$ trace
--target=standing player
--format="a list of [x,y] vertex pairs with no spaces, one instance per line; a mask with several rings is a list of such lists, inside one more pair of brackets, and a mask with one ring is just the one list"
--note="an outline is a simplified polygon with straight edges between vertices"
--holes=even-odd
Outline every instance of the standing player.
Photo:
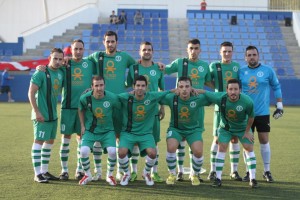
[[7,69],[6,67],[2,73],[1,85],[0,96],[3,93],[7,93],[8,98],[8,102],[13,102],[16,100],[12,99],[12,94],[10,86],[11,85],[10,81],[14,79],[14,77],[9,75],[8,70],[9,72],[9,68],[7,66]]
[[50,180],[58,180],[58,178],[49,173],[48,166],[50,158],[52,146],[56,137],[57,125],[57,98],[61,91],[62,83],[62,73],[58,70],[63,62],[63,50],[55,48],[51,52],[49,58],[49,63],[46,68],[45,72],[40,71],[36,71],[32,76],[29,88],[28,95],[30,103],[32,108],[32,112],[31,119],[33,120],[34,132],[34,142],[32,146],[32,161],[34,169],[35,174],[34,181],[41,183],[46,183]]
[[123,123],[122,131],[120,135],[120,141],[118,155],[119,153],[119,166],[124,170],[124,175],[122,176],[120,184],[123,185],[127,185],[130,178],[130,172],[128,168],[129,164],[128,155],[130,158],[133,151],[134,144],[137,144],[140,151],[140,156],[146,156],[146,163],[145,167],[143,171],[143,177],[145,180],[147,185],[153,185],[154,183],[150,175],[151,169],[154,165],[156,161],[156,147],[153,135],[153,126],[155,118],[155,114],[157,111],[157,104],[168,92],[146,92],[147,88],[147,80],[144,76],[140,75],[135,78],[133,83],[134,93],[133,95],[128,93],[123,93],[118,96],[120,100],[122,105]]
[[[180,77],[189,77],[192,81],[193,88],[199,89],[203,89],[205,84],[211,87],[214,87],[211,83],[211,76],[210,76],[208,63],[198,59],[201,52],[200,43],[199,39],[193,39],[188,41],[187,51],[188,55],[188,58],[181,58],[177,59],[170,64],[166,66],[165,73],[169,74],[177,72],[177,79]],[[177,180],[182,182],[183,178],[183,169],[184,171],[183,165],[185,154],[185,141],[183,140],[180,144],[178,148],[177,154],[178,168]],[[199,113],[199,119],[204,119],[204,108],[202,107]],[[200,120],[200,125],[202,132],[205,130],[203,121]],[[190,161],[192,160],[192,154],[190,150]],[[190,167],[192,164],[190,163]],[[191,168],[192,171],[192,166]]]
[[184,139],[187,141],[193,153],[192,158],[192,167],[190,179],[191,179],[192,185],[200,185],[199,175],[203,162],[203,142],[202,135],[203,129],[201,126],[205,118],[199,118],[199,112],[202,107],[210,104],[206,99],[204,95],[196,96],[191,96],[192,86],[192,82],[190,78],[182,76],[178,79],[177,88],[179,95],[172,94],[168,94],[160,103],[170,106],[171,112],[170,127],[168,128],[167,135],[167,154],[166,159],[170,175],[165,182],[169,185],[175,184],[176,174],[176,151],[180,142]]
[[94,76],[92,80],[92,90],[81,96],[78,110],[81,126],[82,145],[81,148],[81,160],[85,173],[85,175],[79,182],[80,185],[84,185],[93,180],[90,170],[90,166],[89,155],[93,146],[94,142],[100,142],[102,147],[104,151],[108,153],[107,164],[107,171],[106,180],[110,185],[114,186],[118,184],[113,176],[114,167],[116,162],[116,138],[113,125],[112,118],[113,108],[120,109],[120,104],[116,95],[112,93],[105,90],[105,83],[103,78],[98,76]]
[[218,130],[218,151],[216,157],[216,177],[212,186],[215,187],[219,187],[222,185],[221,178],[228,144],[233,136],[237,136],[244,147],[244,151],[247,159],[247,165],[250,170],[250,180],[249,185],[254,188],[257,187],[257,182],[255,178],[256,168],[256,158],[254,153],[253,148],[254,137],[251,131],[251,127],[254,120],[254,105],[252,100],[246,95],[241,93],[241,87],[240,83],[238,79],[231,79],[228,81],[226,93],[220,93],[204,92],[208,100],[214,103],[219,105],[220,111],[220,122]]
[[[92,54],[87,57],[87,59],[93,62],[96,66],[96,70],[95,74],[104,78],[106,85],[106,90],[114,93],[115,94],[119,94],[126,91],[125,80],[126,69],[131,65],[135,64],[135,60],[131,56],[125,52],[117,51],[118,38],[116,33],[112,31],[107,31],[104,36],[103,43],[105,47],[105,51],[99,51]],[[119,110],[115,110],[113,116],[113,121],[117,138],[120,133],[122,128],[122,119],[119,113]],[[101,146],[97,142],[94,148],[98,154],[102,154]],[[117,179],[121,178],[120,177],[119,169],[118,167]],[[99,157],[99,161],[101,162],[101,157]]]
[[[271,150],[269,142],[270,122],[270,112],[269,108],[270,104],[270,86],[274,92],[275,97],[277,101],[275,113],[274,111],[273,116],[276,119],[282,117],[283,113],[282,95],[281,88],[280,84],[274,70],[270,67],[259,63],[259,54],[258,49],[254,46],[247,46],[245,54],[245,59],[248,65],[242,68],[241,69],[239,74],[240,80],[242,84],[242,92],[246,94],[251,97],[254,102],[255,106],[255,117],[254,122],[252,126],[253,133],[256,129],[258,133],[258,137],[260,144],[261,155],[263,160],[264,166],[264,170],[263,177],[270,183],[274,181],[270,171]],[[247,172],[245,178],[244,176],[243,181],[249,181],[249,172]]]
[[[164,76],[163,72],[159,68],[159,66],[152,61],[153,51],[153,45],[149,42],[142,42],[140,45],[140,49],[139,53],[141,57],[140,63],[130,66],[129,71],[127,78],[127,85],[131,88],[133,81],[138,75],[142,75],[146,77],[148,86],[146,91],[157,91],[160,89],[162,92],[165,88],[164,81]],[[162,182],[163,180],[159,175],[157,171],[159,154],[158,147],[157,143],[160,141],[160,122],[164,117],[165,113],[164,110],[164,106],[160,106],[160,109],[158,109],[158,104],[156,109],[158,111],[155,115],[155,119],[153,127],[153,134],[156,145],[157,158],[155,164],[152,169],[152,173],[151,176],[155,182]],[[139,152],[138,146],[136,144],[133,149],[132,156],[130,160],[131,164],[131,181],[135,181],[137,178],[137,167]]]
[[80,122],[78,114],[78,104],[80,96],[90,85],[93,73],[94,67],[93,63],[87,59],[83,59],[84,48],[84,44],[82,40],[74,40],[71,45],[71,52],[67,52],[71,58],[68,62],[66,67],[60,68],[64,73],[64,80],[62,96],[61,117],[61,132],[62,136],[61,139],[60,156],[62,171],[60,175],[61,180],[69,180],[68,163],[69,153],[70,149],[69,146],[72,134],[76,132],[77,148],[77,167],[75,177],[77,180],[81,180],[84,175],[82,167],[80,161],[80,150],[81,142],[80,135],[81,131],[80,126]]
[[[223,92],[227,85],[227,81],[234,78],[238,80],[238,72],[240,65],[236,62],[232,61],[233,47],[232,42],[223,42],[220,46],[221,61],[211,63],[209,67],[210,69],[211,77],[215,87],[215,92]],[[214,180],[216,175],[215,170],[215,160],[217,152],[218,146],[218,139],[217,130],[219,126],[220,120],[220,110],[218,105],[216,103],[215,108],[214,117],[213,134],[214,138],[211,146],[210,161],[211,167],[210,172],[207,179]],[[230,178],[238,181],[242,181],[242,179],[239,175],[237,170],[238,168],[239,158],[240,152],[240,148],[237,137],[234,135],[230,143],[229,150],[231,169]]]

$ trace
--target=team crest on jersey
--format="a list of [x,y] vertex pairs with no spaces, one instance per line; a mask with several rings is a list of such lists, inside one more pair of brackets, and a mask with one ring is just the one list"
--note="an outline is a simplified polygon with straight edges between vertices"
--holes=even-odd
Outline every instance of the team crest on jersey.
[[196,102],[194,101],[193,100],[190,104],[191,109],[192,108],[195,108],[196,106]]
[[234,66],[233,69],[234,72],[237,72],[238,71],[238,67],[236,66]]
[[83,61],[82,66],[83,68],[87,68],[88,67],[88,63],[84,62]]
[[243,107],[240,105],[239,104],[236,108],[237,111],[239,112],[243,111]]
[[152,102],[150,100],[146,100],[144,103],[144,105],[148,105]]
[[260,70],[257,74],[258,77],[263,77],[264,75],[265,74],[261,71]]
[[150,73],[151,76],[155,76],[156,75],[156,71],[155,70],[151,70]]
[[199,72],[203,72],[204,70],[205,69],[201,66],[199,66],[198,69]]
[[118,63],[119,62],[122,60],[122,57],[120,56],[116,56],[115,59]]
[[106,108],[110,107],[110,102],[106,101],[103,103],[104,108],[105,107]]

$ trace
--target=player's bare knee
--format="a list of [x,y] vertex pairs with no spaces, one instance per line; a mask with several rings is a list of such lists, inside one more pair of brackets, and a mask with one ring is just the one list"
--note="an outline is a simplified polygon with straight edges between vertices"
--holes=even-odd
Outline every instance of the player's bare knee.
[[194,152],[193,150],[193,156],[197,158],[201,158],[203,154],[202,151],[196,151]]
[[118,157],[122,159],[126,157],[128,150],[124,148],[119,148],[118,153]]

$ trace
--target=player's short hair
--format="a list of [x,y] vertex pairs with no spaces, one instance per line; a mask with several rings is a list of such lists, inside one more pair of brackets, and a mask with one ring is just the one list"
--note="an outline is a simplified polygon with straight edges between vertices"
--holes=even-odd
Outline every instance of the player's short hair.
[[228,85],[231,84],[238,84],[240,90],[241,88],[241,82],[237,79],[231,79],[227,81],[227,87],[228,89]]
[[250,50],[254,50],[255,49],[259,55],[259,52],[256,46],[248,45],[250,46],[246,47],[245,55],[247,55],[247,51]]
[[225,41],[220,44],[220,48],[224,46],[227,46],[232,47],[232,51],[233,49],[233,44],[232,43],[228,41]]
[[146,84],[147,87],[147,79],[144,77],[146,76],[140,75],[138,76],[134,79],[133,84],[135,86],[137,81],[144,81]]
[[108,36],[115,36],[116,41],[118,41],[118,37],[116,32],[112,31],[107,31],[104,35],[103,40],[105,40],[105,37]]
[[72,41],[71,45],[72,45],[77,42],[82,43],[84,48],[84,42],[80,39],[76,39]]
[[192,82],[190,78],[188,77],[183,76],[179,78],[177,82],[177,86],[179,82],[181,81],[185,81],[188,82],[186,81],[190,82],[191,87],[192,86]]
[[50,53],[51,56],[53,53],[62,53],[64,56],[64,53],[62,49],[60,48],[53,48]]
[[103,80],[103,81],[105,85],[105,81],[103,77],[101,76],[93,76],[92,79],[92,84],[91,82],[92,86],[94,81],[99,81]]
[[152,43],[147,41],[144,41],[140,43],[140,47],[143,45],[150,45],[153,52],[153,47]]
[[195,44],[193,45],[197,44],[201,45],[200,42],[200,40],[195,38],[190,40],[189,39],[188,44]]

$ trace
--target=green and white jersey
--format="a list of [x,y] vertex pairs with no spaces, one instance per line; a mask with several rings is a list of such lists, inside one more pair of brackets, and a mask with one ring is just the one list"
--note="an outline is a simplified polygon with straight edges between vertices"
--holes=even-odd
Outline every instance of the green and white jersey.
[[[44,72],[37,70],[35,72],[32,76],[31,79],[31,83],[37,85],[39,89],[35,95],[37,105],[40,112],[46,121],[52,121],[57,120],[57,108],[58,96],[61,92],[62,85],[63,79],[63,75],[61,71],[59,70],[53,70],[48,67],[47,67],[45,72]],[[31,119],[36,119],[36,116],[34,111],[32,109]],[[49,73],[49,75],[47,75],[47,70]]]
[[[101,99],[95,99],[93,95],[93,91],[89,91],[81,96],[80,99],[78,107],[79,109],[80,110],[85,112],[85,126],[86,130],[91,130],[92,126],[94,126],[94,130],[89,132],[93,132],[95,134],[102,134],[106,133],[110,131],[114,131],[113,120],[112,116],[113,116],[113,108],[120,109],[120,103],[118,99],[117,95],[107,91],[105,91],[105,96]],[[88,98],[90,98],[90,103],[88,99]],[[94,125],[93,123],[94,120]]]
[[204,95],[192,96],[187,100],[182,100],[178,95],[177,97],[177,101],[173,98],[177,95],[172,93],[167,95],[160,101],[160,104],[166,105],[169,106],[169,107],[171,111],[171,115],[169,129],[178,130],[187,134],[188,134],[192,133],[195,129],[199,129],[199,128],[203,130],[203,127],[201,122],[205,118],[199,119],[199,112],[201,112],[201,107],[210,105],[210,103],[206,98]]
[[[119,94],[126,91],[125,83],[126,77],[126,69],[130,67],[129,66],[134,64],[135,60],[128,54],[124,52],[117,51],[115,55],[113,56],[109,56],[103,51],[104,56],[103,65],[103,77],[105,81],[106,89],[107,90],[116,94]],[[93,62],[96,66],[96,70],[94,74],[100,75],[99,62],[99,56],[100,52],[95,52],[87,57],[87,59]]]
[[[198,62],[193,62],[189,60],[188,59],[187,76],[191,78],[193,88],[199,89],[203,89],[204,87],[205,82],[209,82],[211,81],[211,77],[209,71],[209,67],[207,62],[200,60],[196,61]],[[174,61],[169,65],[167,65],[165,70],[166,74],[170,74],[178,72],[177,79],[177,81],[179,77],[183,76],[183,58],[179,58]]]
[[[165,95],[169,93],[169,90],[164,92],[147,92],[143,100],[138,100],[132,95],[128,93],[123,93],[118,95],[120,101],[122,106],[121,113],[123,114],[123,118],[122,131],[137,135],[152,134],[153,130],[153,126],[155,118],[157,104]],[[132,99],[132,104],[128,102],[130,102],[130,96]]]
[[229,126],[229,131],[233,133],[239,133],[245,131],[248,122],[248,118],[250,117],[254,117],[254,106],[253,102],[251,98],[244,94],[240,94],[240,96],[239,100],[235,102],[231,102],[227,96],[227,93],[223,92],[219,92],[215,93],[207,91],[206,91],[205,95],[207,99],[213,103],[217,104],[220,106],[220,110],[221,110],[221,106],[222,98],[226,96],[225,114],[221,113],[220,127],[225,129],[225,125],[228,124]]
[[65,67],[59,68],[63,71],[64,77],[63,85],[62,98],[62,109],[76,109],[78,108],[78,104],[81,94],[87,89],[91,87],[91,83],[93,74],[94,67],[94,63],[86,59],[84,59],[79,62],[76,62],[73,60],[70,61],[70,67]]
[[[228,80],[233,79],[238,79],[239,77],[239,71],[240,67],[239,63],[235,62],[231,62],[230,64],[221,63],[219,60],[218,62],[214,62],[209,65],[210,72],[212,81],[214,81],[215,87],[215,92],[221,92],[226,91],[227,84]],[[221,91],[219,91],[219,79],[217,67],[216,64],[220,64],[221,65],[222,75],[222,86],[223,90]],[[219,109],[218,105],[215,105],[215,111],[219,111]]]
[[136,64],[138,69],[137,71],[139,71],[137,73],[135,72],[134,67],[136,65],[132,65],[130,66],[127,78],[127,85],[128,87],[132,87],[135,75],[135,73],[138,75],[142,75],[146,77],[147,81],[147,87],[148,85],[147,91],[158,91],[158,89],[163,90],[165,89],[164,75],[162,71],[160,70],[158,65],[156,64],[151,65],[153,66],[145,67],[140,64]]

